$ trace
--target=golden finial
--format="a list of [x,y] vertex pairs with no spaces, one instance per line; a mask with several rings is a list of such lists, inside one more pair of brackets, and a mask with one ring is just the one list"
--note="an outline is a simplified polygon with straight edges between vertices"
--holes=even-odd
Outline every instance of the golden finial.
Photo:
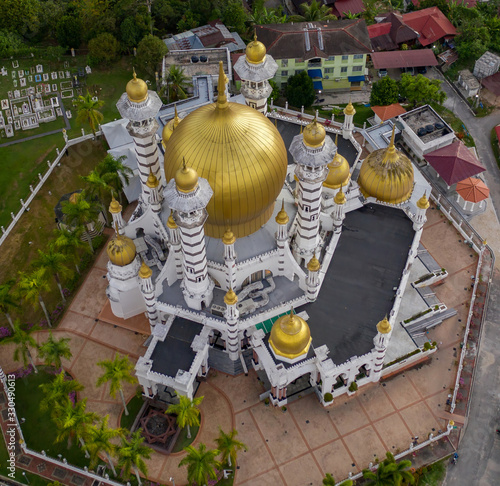
[[338,132],[336,135],[335,142],[335,144],[338,148]]
[[257,40],[256,28],[254,28],[254,35],[253,39],[255,43]]
[[316,256],[316,253],[314,252],[313,256],[309,262],[307,266],[307,269],[312,272],[316,272],[319,271],[320,267],[320,263]]
[[340,189],[336,194],[334,198],[334,202],[339,205],[342,205],[346,203],[346,197],[342,190],[343,188],[341,183]]
[[387,318],[387,315],[386,315],[383,320],[378,323],[376,327],[377,327],[377,331],[382,334],[387,334],[392,331],[390,330],[392,329],[390,324]]
[[141,279],[146,279],[151,277],[153,272],[152,273],[152,269],[146,264],[144,260],[142,260],[142,263],[140,268],[138,274]]
[[152,170],[152,168],[150,168],[150,172],[147,179],[146,183],[147,187],[152,188],[156,188],[159,184],[159,182],[157,178],[154,174]]
[[167,221],[167,227],[170,229],[176,229],[177,227],[177,225],[173,217],[173,210],[171,210],[171,212]]
[[289,218],[284,208],[284,198],[282,201],[282,205],[281,209],[278,213],[276,217],[276,222],[281,225],[284,225],[288,223],[289,219]]
[[225,232],[222,239],[223,244],[228,245],[234,244],[236,240],[236,238],[230,228],[228,227]]
[[122,208],[122,207],[119,202],[115,199],[114,194],[112,196],[112,200],[109,206],[109,212],[112,214],[117,214],[121,212]]
[[133,67],[133,78],[135,82],[137,79],[137,75],[135,69],[135,67]]
[[121,239],[121,236],[119,232],[118,222],[115,222],[114,228],[115,226],[116,239]]
[[238,302],[238,298],[237,296],[231,287],[230,287],[224,297],[224,301],[226,305],[234,305]]
[[425,191],[421,198],[417,201],[417,206],[420,210],[421,209],[425,210],[429,208],[430,204],[427,197],[426,193]]
[[225,109],[228,105],[226,93],[226,80],[227,78],[224,72],[223,63],[221,60],[219,63],[218,93],[217,105],[219,109]]
[[304,133],[303,132],[303,126],[301,123],[300,128],[300,134]]

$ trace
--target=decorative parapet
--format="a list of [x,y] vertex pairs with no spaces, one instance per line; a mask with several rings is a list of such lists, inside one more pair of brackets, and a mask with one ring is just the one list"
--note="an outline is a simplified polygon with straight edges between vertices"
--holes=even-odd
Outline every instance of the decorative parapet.
[[444,279],[448,276],[448,272],[443,268],[442,269],[426,274],[422,276],[411,284],[415,288],[420,288],[432,285]]
[[433,307],[428,307],[428,308],[416,314],[401,322],[401,326],[405,327],[410,324],[414,324],[430,317],[441,313],[447,310],[447,307],[444,303],[434,305]]

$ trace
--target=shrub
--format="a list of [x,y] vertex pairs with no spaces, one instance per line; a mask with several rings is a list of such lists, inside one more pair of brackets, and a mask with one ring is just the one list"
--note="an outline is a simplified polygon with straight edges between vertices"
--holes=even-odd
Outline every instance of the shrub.
[[348,388],[350,392],[354,392],[358,390],[358,386],[356,382],[352,382],[349,387],[350,388]]
[[89,64],[94,66],[100,64],[108,64],[116,59],[119,51],[119,43],[113,35],[109,33],[101,33],[90,41],[88,45],[89,49],[89,53],[88,58]]
[[325,393],[324,397],[324,401],[327,403],[331,402],[332,400],[333,402],[333,395],[331,393],[327,392],[328,393]]
[[431,344],[429,342],[425,342],[424,345],[424,350],[427,351],[431,349]]

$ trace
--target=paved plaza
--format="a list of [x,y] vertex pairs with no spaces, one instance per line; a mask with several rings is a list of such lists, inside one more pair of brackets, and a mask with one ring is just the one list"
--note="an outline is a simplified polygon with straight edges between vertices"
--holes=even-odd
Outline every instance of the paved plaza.
[[[389,451],[394,453],[407,449],[413,437],[418,436],[421,441],[445,428],[450,415],[445,410],[446,401],[455,381],[462,333],[467,317],[471,277],[475,272],[477,257],[438,210],[433,207],[427,211],[428,219],[423,234],[422,243],[438,263],[447,269],[449,276],[443,284],[434,288],[437,297],[449,307],[454,307],[459,312],[429,333],[429,339],[439,342],[439,349],[431,358],[417,367],[372,385],[363,386],[353,397],[342,396],[325,410],[312,393],[289,404],[286,411],[270,407],[259,401],[259,395],[265,391],[255,372],[234,377],[212,370],[208,379],[200,385],[197,396],[203,396],[200,432],[193,445],[203,442],[212,448],[220,426],[226,431],[234,427],[239,431],[238,438],[248,446],[248,450],[240,453],[235,478],[235,485],[319,485],[327,471],[339,480],[360,471]],[[95,383],[102,370],[95,364],[102,359],[111,359],[116,353],[127,354],[134,362],[145,350],[144,343],[148,336],[142,332],[121,328],[99,319],[107,301],[105,293],[107,254],[103,250],[54,334],[57,338],[70,337],[73,359],[64,362],[65,368],[86,387],[81,396],[87,397],[89,409],[102,415],[110,414],[110,426],[118,426],[122,409],[118,396],[114,401],[109,395],[108,386],[95,389]],[[155,453],[148,463],[150,480],[170,485],[169,478],[173,477],[177,485],[186,484],[186,470],[177,467],[185,452],[166,456]],[[1,349],[2,367],[8,372],[20,365],[12,360],[12,348],[6,346]],[[135,393],[136,385],[125,385],[125,396],[130,399]],[[46,340],[47,332],[41,332],[36,336],[39,342]],[[137,322],[137,329],[144,330],[143,323]]]

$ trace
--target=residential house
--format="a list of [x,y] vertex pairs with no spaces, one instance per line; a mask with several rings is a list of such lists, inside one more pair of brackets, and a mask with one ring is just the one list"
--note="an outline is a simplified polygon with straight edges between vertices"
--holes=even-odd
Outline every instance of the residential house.
[[275,79],[276,83],[280,86],[286,85],[288,78],[305,69],[314,82],[315,89],[319,90],[344,89],[358,89],[364,85],[367,55],[372,51],[365,20],[359,19],[353,20],[325,21],[262,25],[256,26],[257,37],[266,47],[269,54],[273,56],[279,66]]
[[438,7],[432,7],[404,14],[403,13],[402,19],[405,24],[410,27],[419,34],[419,43],[424,47],[435,43],[439,41],[451,40],[457,33],[456,29],[453,25],[441,11]]
[[399,103],[395,103],[385,106],[372,106],[371,108],[374,113],[374,123],[379,124],[396,117],[407,112]]
[[375,51],[387,51],[399,49],[402,44],[414,44],[420,35],[412,28],[404,23],[402,15],[392,12],[379,23],[374,24],[367,27],[372,46]]

